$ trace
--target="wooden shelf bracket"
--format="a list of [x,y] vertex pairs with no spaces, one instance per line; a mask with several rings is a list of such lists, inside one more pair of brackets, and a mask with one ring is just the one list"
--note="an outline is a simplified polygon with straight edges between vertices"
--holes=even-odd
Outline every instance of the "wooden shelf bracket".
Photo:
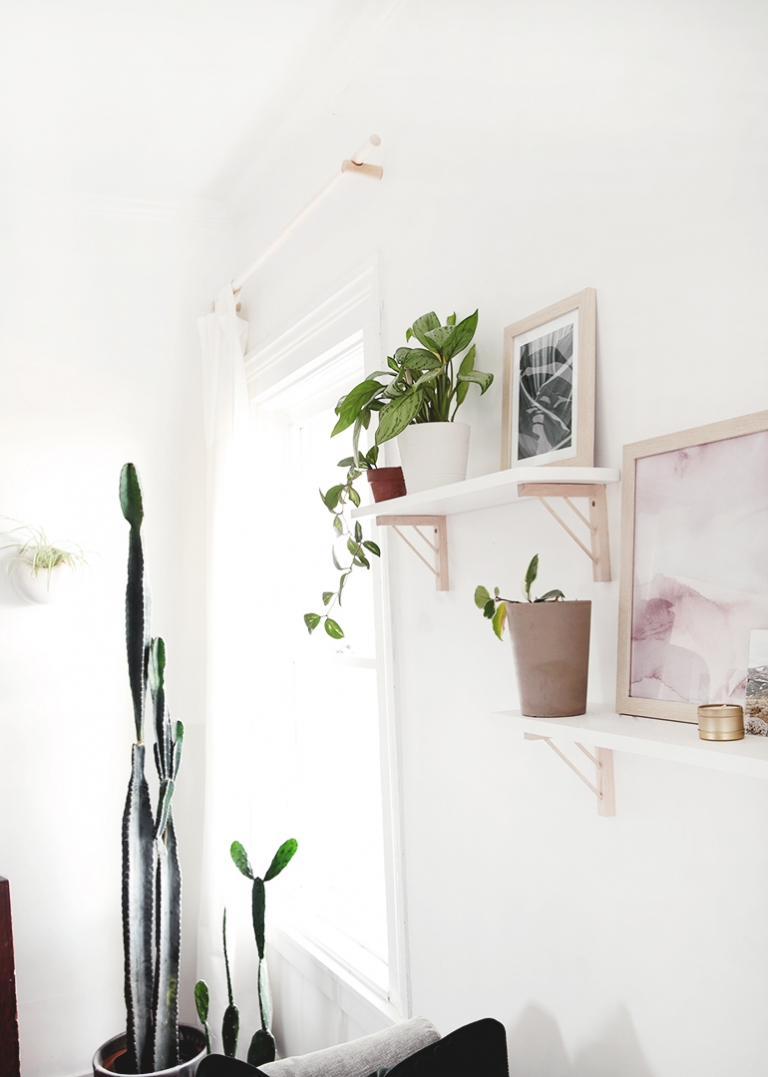
[[[522,497],[536,497],[593,562],[593,581],[598,582],[610,582],[611,576],[605,484],[580,484],[525,483],[518,485],[518,494]],[[586,545],[561,517],[546,499],[554,497],[562,498],[573,512],[588,529],[590,546]],[[571,498],[587,498],[589,502],[589,515],[588,519],[573,503]]]
[[550,747],[596,796],[598,816],[607,817],[615,816],[615,793],[613,763],[613,752],[609,749],[596,747],[594,754],[578,742],[574,742],[576,747],[580,749],[595,766],[595,782],[590,781],[549,737],[525,732],[523,737],[527,740],[542,740]]
[[[445,516],[376,516],[376,523],[380,526],[391,526],[416,555],[436,577],[436,588],[440,591],[449,590],[448,565],[447,530]],[[423,549],[425,545],[431,552],[431,560],[415,545],[400,528],[411,528],[414,535],[419,537]],[[422,531],[422,527],[432,530],[432,538]]]

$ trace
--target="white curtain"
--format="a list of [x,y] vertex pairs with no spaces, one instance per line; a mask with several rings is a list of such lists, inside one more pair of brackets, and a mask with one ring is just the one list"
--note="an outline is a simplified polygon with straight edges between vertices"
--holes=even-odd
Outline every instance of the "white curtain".
[[247,742],[250,724],[246,673],[248,657],[243,651],[244,589],[238,585],[244,559],[240,555],[245,539],[242,512],[242,492],[248,465],[249,407],[244,365],[249,324],[237,315],[235,296],[228,285],[216,300],[214,312],[199,319],[203,364],[204,417],[208,457],[207,488],[207,698],[206,715],[203,862],[198,947],[198,976],[206,980],[211,990],[210,1028],[217,1037],[227,1000],[222,945],[222,911],[227,906],[229,952],[234,974],[242,948],[243,910],[250,907],[249,883],[238,874],[230,858],[229,849],[232,840],[248,841],[247,791],[253,778],[251,745]]

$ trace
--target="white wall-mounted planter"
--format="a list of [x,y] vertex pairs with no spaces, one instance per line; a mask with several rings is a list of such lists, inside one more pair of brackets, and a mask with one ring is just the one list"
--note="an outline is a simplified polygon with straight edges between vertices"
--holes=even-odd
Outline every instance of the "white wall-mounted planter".
[[464,481],[466,477],[470,428],[467,424],[451,422],[435,422],[410,425],[397,437],[397,441],[408,495]]
[[16,563],[11,573],[11,579],[16,592],[27,602],[37,604],[48,604],[55,600],[68,566],[62,563],[49,572],[44,569],[35,574],[30,567],[23,563]]

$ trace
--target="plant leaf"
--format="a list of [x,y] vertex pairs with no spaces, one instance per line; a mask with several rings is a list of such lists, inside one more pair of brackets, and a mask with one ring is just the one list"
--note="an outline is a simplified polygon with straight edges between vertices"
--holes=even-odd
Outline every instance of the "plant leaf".
[[491,597],[487,589],[481,585],[476,588],[474,595],[474,600],[477,607],[483,609]]
[[379,382],[372,379],[367,379],[353,388],[337,405],[336,413],[340,416],[330,435],[334,436],[348,427],[354,422],[360,412],[371,399],[385,387]]
[[460,322],[453,328],[445,340],[443,347],[443,356],[446,361],[466,348],[471,342],[476,330],[478,321],[478,310]]
[[526,571],[524,582],[524,594],[529,603],[531,600],[531,588],[537,576],[538,572],[539,557],[537,553],[532,559]]
[[252,880],[255,876],[246,851],[242,844],[237,841],[233,841],[230,848],[230,855],[235,865],[244,876]]
[[446,325],[453,326],[456,324],[456,313],[454,312],[446,317]]
[[425,335],[429,332],[440,327],[440,322],[437,316],[434,312],[429,312],[416,320],[413,324],[412,329],[412,333],[426,349],[433,350],[433,342]]
[[344,638],[344,634],[337,622],[329,617],[327,617],[325,621],[325,629],[327,634],[334,639],[340,639]]
[[264,882],[269,881],[277,876],[288,864],[296,852],[298,847],[298,842],[293,837],[284,842],[279,848],[274,856],[269,868],[264,877]]
[[321,497],[324,503],[329,510],[332,511],[336,508],[341,494],[344,489],[344,485],[339,484],[330,488],[324,496],[321,490]]
[[327,606],[330,603],[334,596],[335,592],[326,591],[322,593],[322,598],[323,604]]
[[209,1010],[210,995],[207,983],[203,980],[199,980],[195,985],[194,990],[194,997],[197,1014],[200,1020],[203,1024],[207,1021]]
[[543,595],[535,600],[537,602],[542,602],[551,600],[555,600],[559,598],[565,598],[564,593],[558,589],[554,589],[547,592]]
[[338,571],[344,571],[343,566],[339,562],[334,548],[332,546],[332,558],[334,566]]
[[414,349],[409,351],[407,356],[404,361],[403,365],[406,369],[413,370],[432,370],[443,367],[440,359],[432,352],[425,349]]
[[496,602],[490,598],[485,604],[483,608],[483,613],[486,618],[489,619],[493,618],[496,608]]
[[503,600],[499,604],[493,617],[492,623],[494,632],[501,641],[503,630],[507,616],[507,611],[506,604]]
[[349,487],[349,497],[355,507],[359,507],[361,501],[360,496],[357,491],[354,487]]
[[265,893],[264,882],[260,877],[256,877],[253,882],[252,893],[252,922],[259,958],[263,961],[265,949]]
[[362,527],[359,521],[356,521],[355,524],[354,535],[355,533],[355,539],[359,544],[362,540],[363,531],[362,533]]
[[314,613],[308,613],[304,615],[304,622],[310,635],[319,624],[321,620],[321,615]]
[[364,540],[362,544],[363,546],[376,556],[380,557],[381,555],[380,547],[374,542],[370,540]]
[[389,403],[380,413],[378,426],[375,438],[377,445],[387,441],[401,433],[413,420],[421,409],[423,398],[421,390],[410,390],[403,395]]
[[478,384],[481,389],[481,396],[485,393],[492,383],[494,379],[493,374],[472,370],[467,373],[458,375],[457,380],[460,383],[471,383]]

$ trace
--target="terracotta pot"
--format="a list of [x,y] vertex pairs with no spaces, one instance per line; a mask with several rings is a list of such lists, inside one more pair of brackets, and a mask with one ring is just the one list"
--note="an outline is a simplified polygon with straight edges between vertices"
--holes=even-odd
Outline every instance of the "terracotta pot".
[[371,469],[366,472],[367,478],[371,486],[374,502],[380,502],[403,496],[407,493],[402,467],[392,467]]
[[[196,1026],[179,1023],[179,1034],[181,1063],[177,1066],[154,1072],[153,1077],[193,1077],[206,1052],[205,1032]],[[126,1045],[126,1033],[124,1032],[109,1040],[96,1051],[92,1063],[94,1077],[112,1077],[116,1073],[124,1072],[120,1067],[121,1059],[125,1057]]]
[[453,422],[418,423],[408,427],[396,438],[406,483],[410,494],[460,482],[466,478],[470,427],[466,424]]
[[516,668],[522,715],[536,717],[568,717],[586,713],[591,605],[590,601],[547,601],[538,603],[507,603],[507,616]]

